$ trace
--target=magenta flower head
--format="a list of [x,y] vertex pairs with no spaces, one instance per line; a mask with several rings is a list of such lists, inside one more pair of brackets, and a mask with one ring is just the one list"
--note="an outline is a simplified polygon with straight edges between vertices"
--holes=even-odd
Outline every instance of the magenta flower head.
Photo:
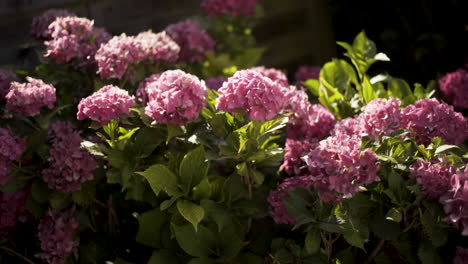
[[35,255],[49,264],[64,264],[71,255],[76,252],[79,244],[79,241],[75,238],[79,223],[73,216],[73,211],[59,212],[54,212],[49,210],[41,220],[38,226],[38,230],[37,237],[40,243],[40,247],[43,252]]
[[26,150],[26,144],[27,139],[18,137],[12,134],[11,130],[4,128],[0,128],[0,185],[9,182],[10,178],[9,174],[11,171],[11,163],[15,161],[20,161],[21,157]]
[[74,59],[77,66],[92,66],[96,64],[94,57],[97,51],[103,43],[107,42],[111,37],[111,35],[102,29],[93,27],[94,22],[86,18],[75,17],[69,16],[71,17],[59,17],[49,25],[49,29],[51,36],[51,40],[45,42],[47,50],[44,56],[52,59],[56,62],[61,64],[70,62]]
[[300,139],[316,139],[320,140],[329,135],[334,126],[336,121],[335,117],[328,109],[323,106],[319,104],[316,104],[308,106],[303,114],[299,116],[292,116],[289,123],[287,127],[287,134],[289,138]]
[[4,97],[8,92],[10,88],[12,82],[17,82],[20,80],[19,79],[15,73],[11,71],[7,70],[4,70],[0,69],[0,101],[3,100]]
[[456,227],[461,231],[463,236],[468,236],[468,169],[465,169],[465,171],[452,175],[450,182],[449,191],[440,197],[439,201],[444,206],[444,210],[447,215],[446,221],[450,223]]
[[219,88],[221,88],[223,84],[227,79],[226,77],[222,76],[219,76],[215,77],[211,77],[206,79],[205,81],[207,88],[211,89],[212,90],[219,90]]
[[148,101],[144,112],[153,119],[156,123],[165,124],[173,124],[184,125],[196,119],[205,105],[205,99],[207,95],[205,83],[199,80],[196,76],[186,73],[180,70],[170,70],[163,73],[153,82],[149,83],[147,87],[148,97]]
[[127,91],[112,85],[106,85],[92,95],[82,99],[78,106],[77,120],[83,120],[87,118],[99,122],[100,125],[104,125],[114,119],[118,119],[123,114],[129,114],[129,109],[135,105],[135,102],[133,97],[129,95]]
[[296,219],[295,219],[288,214],[286,207],[284,203],[286,198],[289,197],[288,191],[290,191],[302,187],[306,189],[310,188],[312,184],[312,180],[310,176],[302,176],[298,177],[294,177],[286,178],[282,183],[278,185],[277,189],[271,192],[270,193],[267,199],[270,209],[270,214],[275,222],[275,223],[280,224],[286,224],[293,225],[296,223]]
[[12,82],[10,89],[6,97],[7,105],[6,103],[6,108],[17,113],[23,114],[29,116],[34,116],[39,114],[41,107],[46,106],[50,109],[53,108],[56,101],[55,87],[51,85],[44,83],[42,80],[29,77],[27,77],[27,83]]
[[415,105],[410,105],[403,109],[403,115],[405,128],[413,131],[415,136],[420,144],[429,144],[434,137],[441,137],[444,141],[445,144],[461,145],[468,136],[468,121],[462,114],[454,111],[453,107],[434,99],[423,99],[416,102]]
[[468,71],[464,69],[460,69],[454,72],[449,73],[439,80],[439,86],[442,93],[445,99],[450,103],[457,108],[462,109],[468,109]]
[[11,234],[16,229],[18,222],[26,222],[28,219],[28,214],[26,206],[27,197],[28,195],[27,191],[25,189],[9,194],[0,192],[0,241],[4,239],[8,239]]
[[373,100],[366,105],[363,110],[359,118],[361,127],[364,133],[366,133],[371,139],[376,140],[382,136],[391,135],[389,134],[403,127],[403,121],[401,112],[400,107],[401,102],[397,99],[393,98],[387,99],[382,99],[378,98]]
[[273,68],[267,68],[263,66],[259,66],[257,67],[250,68],[252,69],[250,70],[254,70],[260,73],[264,76],[269,78],[274,81],[286,87],[290,86],[289,85],[287,77],[283,72],[277,69]]
[[296,71],[295,74],[295,80],[297,85],[301,85],[302,83],[303,82],[310,79],[314,79],[318,80],[321,68],[322,67],[316,66],[301,65]]
[[33,18],[31,26],[30,34],[34,39],[42,41],[43,40],[51,40],[51,33],[49,30],[49,25],[54,22],[57,17],[67,17],[76,16],[75,14],[64,9],[49,9],[42,14]]
[[340,135],[328,137],[320,142],[318,147],[309,153],[305,159],[311,176],[313,181],[313,185],[317,191],[321,200],[327,202],[338,202],[343,198],[350,198],[358,191],[360,186],[372,183],[379,180],[377,173],[379,169],[378,159],[374,152],[368,149],[360,150],[361,142],[360,138],[356,137],[351,137],[341,134]]
[[218,91],[220,94],[217,101],[216,109],[232,113],[235,112],[246,112],[251,120],[259,120],[263,121],[270,120],[274,118],[285,110],[289,103],[288,96],[290,95],[288,86],[287,88],[256,71],[251,70],[243,70],[236,72],[233,76],[228,79]]
[[284,170],[288,174],[292,176],[302,176],[308,174],[308,169],[304,160],[305,156],[318,146],[319,140],[317,139],[302,139],[286,138],[285,149],[284,159],[282,164],[279,170]]
[[192,62],[199,61],[205,58],[206,53],[213,50],[215,45],[215,41],[202,29],[196,21],[192,20],[186,20],[175,24],[169,25],[166,29],[167,34],[180,46],[180,51],[178,61],[181,62]]
[[42,171],[43,179],[51,189],[65,193],[69,193],[80,189],[82,183],[93,179],[93,175],[92,171],[98,166],[91,154],[80,146],[82,139],[79,132],[75,131],[75,127],[71,123],[58,121],[52,124],[49,130],[49,139],[52,145],[49,151],[49,158],[48,156],[49,167]]
[[457,173],[457,168],[449,163],[448,162],[440,161],[425,162],[425,161],[418,160],[410,166],[410,178],[416,178],[416,182],[421,185],[421,189],[422,193],[431,199],[437,200],[445,193],[449,190],[450,186],[450,180],[453,174]]
[[457,247],[456,250],[456,255],[454,259],[453,260],[453,264],[464,264],[468,263],[468,248]]
[[141,81],[135,93],[137,100],[141,105],[146,106],[148,99],[148,87],[157,80],[160,76],[160,74],[152,74],[152,75],[148,77]]
[[202,8],[207,15],[213,17],[218,16],[225,15],[240,16],[238,15],[247,16],[252,16],[254,8],[258,0],[203,0],[202,4]]

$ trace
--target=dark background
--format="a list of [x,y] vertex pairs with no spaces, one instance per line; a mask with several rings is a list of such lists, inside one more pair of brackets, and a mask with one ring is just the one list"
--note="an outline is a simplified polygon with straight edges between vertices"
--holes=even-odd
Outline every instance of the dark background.
[[[333,43],[337,40],[350,42],[359,31],[365,30],[368,36],[376,42],[379,50],[386,53],[393,60],[388,63],[377,65],[376,69],[388,71],[391,75],[403,77],[411,82],[420,82],[424,84],[446,72],[462,67],[467,63],[468,31],[468,0],[398,0],[386,1],[364,0],[260,0],[264,10],[264,16],[253,30],[259,45],[268,48],[260,63],[286,70],[291,77],[297,66],[302,64],[319,65],[334,57],[341,56],[342,50]],[[201,13],[199,0],[0,0],[0,65],[24,63],[30,54],[28,34],[31,19],[50,8],[67,8],[82,16],[94,19],[96,25],[103,26],[113,34],[127,33],[134,34],[150,28],[157,32],[164,29],[167,25]]]

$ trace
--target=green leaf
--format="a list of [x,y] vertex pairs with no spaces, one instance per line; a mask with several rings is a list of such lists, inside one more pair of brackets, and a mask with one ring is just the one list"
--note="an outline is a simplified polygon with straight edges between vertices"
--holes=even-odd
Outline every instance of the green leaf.
[[186,200],[177,200],[177,207],[180,214],[188,221],[192,224],[196,231],[197,231],[198,224],[199,224],[204,217],[205,213],[204,209],[200,206]]
[[147,157],[164,141],[164,137],[161,129],[145,127],[142,127],[138,133],[135,138],[135,142],[132,148],[139,158],[143,158]]
[[372,85],[367,77],[365,77],[364,76],[362,85],[364,101],[367,103],[368,103],[374,99],[378,98],[377,97],[377,96]]
[[381,213],[377,213],[370,217],[370,225],[371,230],[378,238],[386,240],[397,241],[400,233],[400,225],[396,222],[387,220],[385,216]]
[[242,183],[240,175],[235,174],[228,177],[224,184],[223,189],[224,200],[231,202],[235,201],[244,197],[244,194],[246,190],[245,185]]
[[205,199],[210,199],[212,194],[212,187],[210,182],[206,176],[201,182],[201,183],[194,187],[193,186],[192,193],[193,200],[195,200],[199,201]]
[[154,248],[161,248],[161,229],[166,221],[165,216],[159,209],[154,209],[141,214],[138,217],[138,221],[139,225],[138,232],[136,238],[136,242]]
[[459,149],[460,147],[456,145],[444,145],[437,147],[435,151],[435,153],[436,155],[451,149],[457,148]]
[[81,185],[81,189],[72,193],[72,200],[77,204],[84,207],[90,205],[94,201],[95,193],[95,188],[93,184],[85,183]]
[[46,209],[40,206],[42,205],[31,196],[30,195],[27,199],[26,203],[26,207],[28,211],[34,218],[39,219],[43,216],[46,210]]
[[442,218],[442,213],[436,214],[435,210],[431,210],[431,208],[425,210],[420,219],[423,226],[423,230],[428,236],[434,247],[440,247],[446,244],[448,240],[448,235],[447,233],[437,220]]
[[124,260],[120,258],[117,258],[114,263],[115,264],[132,264],[134,263],[130,262]]
[[321,240],[320,231],[314,227],[307,232],[305,239],[305,243],[304,247],[307,253],[309,254],[313,254],[317,253],[320,249]]
[[166,166],[159,164],[150,167],[143,172],[136,172],[146,178],[152,189],[157,196],[162,190],[168,194],[172,196],[177,195],[180,193],[177,186],[177,176],[170,170]]
[[173,225],[175,236],[178,243],[183,250],[190,255],[197,257],[207,257],[212,254],[212,249],[216,248],[217,242],[215,235],[211,230],[203,226],[199,226],[196,232],[192,225],[177,226]]
[[363,55],[365,60],[373,59],[376,55],[377,53],[377,49],[375,43],[367,37],[364,31],[361,31],[355,38],[352,45],[355,51],[356,51]]
[[49,201],[52,208],[57,211],[61,210],[65,208],[69,205],[71,201],[71,197],[66,195],[62,193],[54,192],[51,196]]
[[184,135],[186,132],[185,128],[178,125],[171,124],[167,124],[167,135],[166,144],[168,144],[171,139],[178,136]]
[[206,156],[203,146],[199,146],[185,155],[180,165],[179,172],[180,178],[185,192],[188,193],[193,187],[197,185],[201,182],[203,178],[205,178],[208,172],[209,167],[209,163],[205,156]]
[[319,96],[320,85],[320,81],[318,80],[313,79],[309,79],[302,83],[309,89],[309,90],[313,95],[318,96]]
[[444,263],[437,251],[437,250],[430,242],[426,241],[421,241],[418,251],[418,256],[422,263],[423,264],[440,264]]
[[215,264],[216,262],[214,260],[207,258],[195,258],[191,260],[186,264]]
[[177,259],[176,255],[168,250],[163,249],[163,250],[154,251],[150,259],[147,264],[179,264],[179,260],[178,262]]
[[400,223],[402,219],[402,215],[399,209],[395,208],[391,208],[387,213],[386,215],[386,219],[392,221]]
[[404,107],[405,106],[413,103],[417,100],[416,99],[412,92],[410,87],[407,82],[402,79],[396,78],[389,78],[388,85],[388,92],[389,96],[397,98],[401,100]]
[[40,203],[44,203],[48,201],[52,192],[49,188],[47,184],[42,181],[38,180],[34,181],[31,187],[31,192],[33,199]]
[[217,224],[218,228],[218,232],[220,232],[225,228],[231,225],[233,220],[233,215],[228,210],[228,209],[217,203],[211,200],[203,200],[202,202],[201,200],[201,205],[204,209],[208,218],[211,219]]

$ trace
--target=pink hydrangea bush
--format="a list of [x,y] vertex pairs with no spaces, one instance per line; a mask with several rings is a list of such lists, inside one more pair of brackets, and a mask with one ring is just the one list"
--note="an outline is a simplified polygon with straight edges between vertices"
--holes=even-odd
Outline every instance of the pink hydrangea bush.
[[303,82],[310,79],[314,79],[318,80],[321,68],[320,66],[314,66],[302,65],[300,66],[299,66],[295,73],[295,77],[296,85],[300,86]]
[[468,169],[464,169],[466,171],[451,175],[449,190],[445,194],[441,196],[439,200],[444,207],[444,210],[447,215],[446,220],[460,230],[464,236],[468,236]]
[[280,224],[285,224],[294,225],[296,222],[296,220],[288,214],[286,207],[284,203],[285,199],[289,196],[288,192],[297,188],[302,187],[306,189],[310,188],[312,184],[312,180],[310,176],[302,176],[298,177],[292,177],[284,179],[282,183],[278,185],[277,190],[271,191],[267,199],[269,206],[270,210],[270,214],[275,222],[275,223]]
[[88,97],[82,99],[78,105],[77,120],[83,120],[87,118],[99,122],[99,124],[104,125],[114,119],[118,119],[123,114],[129,114],[129,109],[135,105],[134,97],[129,95],[127,91],[112,85],[106,85],[99,90]]
[[281,71],[277,69],[273,68],[267,68],[263,66],[259,66],[257,67],[250,68],[252,69],[250,70],[254,70],[260,73],[264,76],[269,78],[274,81],[284,86],[289,86],[287,76]]
[[111,35],[101,28],[94,27],[94,22],[88,19],[74,16],[67,17],[57,17],[56,20],[49,25],[49,29],[51,37],[50,41],[45,41],[45,43],[47,50],[44,56],[52,59],[56,62],[61,64],[71,62],[73,59],[77,66],[94,66],[96,63],[94,57],[97,51],[103,43],[107,42],[111,37]]
[[156,123],[165,124],[173,124],[184,125],[195,120],[199,115],[205,104],[205,99],[207,95],[205,83],[199,80],[196,76],[186,73],[180,70],[170,70],[163,73],[155,81],[148,83],[146,90],[148,94],[148,101],[144,112],[153,119]]
[[336,123],[334,127],[330,132],[331,136],[346,135],[351,137],[352,136],[361,136],[361,133],[362,129],[360,125],[360,116],[353,117],[355,118],[349,117],[341,120]]
[[51,33],[49,29],[49,25],[56,20],[57,17],[72,17],[77,15],[67,10],[63,9],[49,9],[40,15],[33,18],[30,31],[30,35],[35,39],[40,41],[45,40],[51,40]]
[[447,74],[439,80],[439,86],[444,98],[450,103],[457,108],[462,109],[468,109],[468,71],[464,69],[459,69],[459,70]]
[[205,79],[206,87],[212,90],[219,90],[219,88],[221,88],[223,84],[227,79],[226,77],[222,76],[218,76],[216,77],[212,77]]
[[282,165],[280,166],[280,170],[284,170],[287,174],[293,176],[297,176],[304,175],[308,173],[308,168],[303,158],[310,152],[318,146],[319,141],[317,138],[307,139],[296,139],[290,137],[286,139],[285,148],[284,147],[285,152]]
[[437,200],[445,193],[449,190],[450,186],[450,180],[453,174],[457,173],[457,168],[451,164],[447,162],[443,161],[435,161],[427,162],[420,160],[418,160],[410,166],[410,178],[415,178],[417,183],[421,185],[421,189],[422,193],[431,199]]
[[213,17],[218,16],[225,15],[240,16],[238,15],[246,16],[250,16],[253,14],[254,8],[258,0],[203,0],[202,4],[202,8],[207,15]]
[[264,121],[272,119],[285,110],[289,103],[288,97],[290,88],[282,86],[279,82],[274,81],[255,70],[242,70],[237,72],[233,76],[228,79],[218,91],[220,95],[217,100],[217,109],[227,112],[246,112],[250,120],[260,120]]
[[401,112],[400,107],[401,103],[400,100],[394,98],[386,99],[382,99],[378,98],[380,99],[375,99],[368,103],[364,108],[361,114],[359,119],[361,128],[363,133],[367,134],[371,139],[376,140],[381,137],[385,135],[386,136],[399,129],[403,127],[403,121]]
[[141,81],[135,93],[137,100],[141,105],[146,106],[146,104],[148,100],[148,87],[149,87],[151,83],[155,82],[160,76],[160,74],[153,74]]
[[468,136],[468,121],[462,114],[454,111],[453,107],[448,105],[445,103],[441,103],[436,99],[423,99],[418,101],[414,105],[410,105],[403,109],[404,128],[414,131],[414,135],[420,144],[429,144],[434,137],[441,137],[444,141],[445,144],[461,145]]
[[12,162],[20,161],[21,157],[26,150],[26,137],[22,138],[16,136],[12,134],[11,130],[4,128],[0,128],[0,185],[8,183],[11,180],[9,175],[12,169],[11,166]]
[[34,116],[39,114],[41,107],[46,106],[50,109],[53,108],[56,101],[56,90],[54,86],[49,84],[44,83],[42,80],[29,77],[27,77],[27,83],[12,82],[10,89],[6,97],[7,105],[6,103],[6,108],[11,111],[29,116]]
[[215,41],[200,27],[197,21],[192,20],[188,19],[189,20],[182,21],[175,24],[169,25],[166,29],[167,34],[180,46],[180,51],[178,59],[179,62],[191,62],[200,61],[205,58],[206,53],[213,50],[215,45]]
[[79,244],[79,241],[75,238],[79,223],[73,216],[73,211],[59,212],[54,212],[49,210],[39,223],[37,237],[39,241],[40,247],[43,252],[36,255],[38,257],[49,264],[64,264],[71,255],[76,252]]
[[0,241],[4,240],[9,238],[12,233],[17,227],[18,223],[27,221],[29,215],[27,211],[26,204],[28,192],[24,189],[17,192],[9,194],[0,192]]
[[287,127],[287,136],[290,138],[301,139],[299,138],[310,139],[317,139],[322,140],[325,136],[329,135],[335,124],[336,120],[334,115],[326,108],[319,104],[314,104],[306,108],[306,112],[300,116],[293,116],[291,117]]
[[59,121],[52,124],[49,130],[49,139],[52,145],[49,151],[49,155],[48,159],[49,167],[42,171],[43,180],[47,183],[50,188],[57,191],[65,193],[69,193],[80,189],[82,183],[93,179],[93,170],[97,168],[97,164],[92,155],[87,151],[81,147],[82,138],[79,133],[75,129],[74,124]]
[[0,69],[0,101],[2,101],[7,93],[8,93],[12,82],[19,82],[19,78],[17,76],[14,72],[8,70],[4,70]]

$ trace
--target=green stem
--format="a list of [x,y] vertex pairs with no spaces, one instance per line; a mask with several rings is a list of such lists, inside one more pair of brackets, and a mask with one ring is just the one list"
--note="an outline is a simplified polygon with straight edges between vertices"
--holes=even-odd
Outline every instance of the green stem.
[[9,248],[2,246],[0,246],[0,250],[1,249],[5,251],[22,259],[29,264],[37,264],[23,255]]

